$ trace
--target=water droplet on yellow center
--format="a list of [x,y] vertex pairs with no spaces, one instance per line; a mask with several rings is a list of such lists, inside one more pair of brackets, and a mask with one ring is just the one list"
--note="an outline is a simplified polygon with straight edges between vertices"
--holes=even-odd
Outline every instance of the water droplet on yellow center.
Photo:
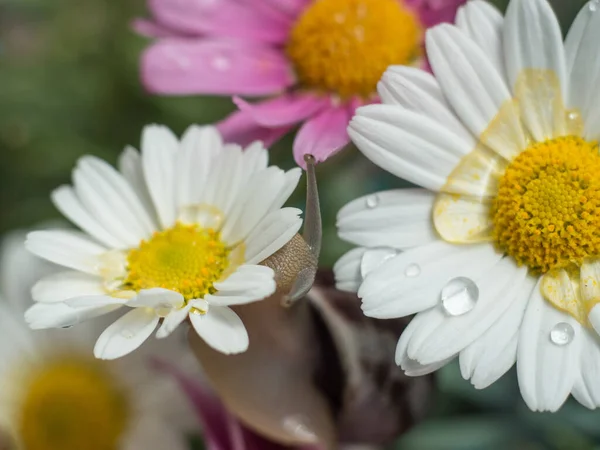
[[536,273],[544,273],[553,269],[567,267],[571,262],[579,265],[586,256],[600,254],[600,160],[598,142],[588,142],[578,137],[570,136],[553,139],[532,145],[513,160],[500,180],[498,193],[491,211],[494,226],[493,237],[499,248],[514,258],[521,265],[526,265]]
[[147,289],[160,287],[181,293],[186,300],[202,298],[207,294],[214,292],[214,283],[218,281],[229,266],[230,250],[221,239],[219,232],[209,228],[203,228],[197,225],[186,225],[179,223],[166,231],[156,232],[148,241],[142,241],[138,248],[130,250],[127,256],[127,268],[128,274],[123,284],[124,288],[137,291]]
[[42,364],[30,373],[24,388],[17,419],[19,439],[26,450],[111,450],[119,448],[120,439],[128,424],[130,406],[124,393],[102,363],[84,358],[75,358],[71,357],[52,360]]
[[334,92],[343,97],[358,96],[367,97],[375,93],[377,83],[389,65],[411,65],[421,54],[422,28],[416,16],[404,6],[400,0],[315,0],[300,17],[294,26],[287,45],[287,52],[294,65],[300,83],[306,87],[328,92]]

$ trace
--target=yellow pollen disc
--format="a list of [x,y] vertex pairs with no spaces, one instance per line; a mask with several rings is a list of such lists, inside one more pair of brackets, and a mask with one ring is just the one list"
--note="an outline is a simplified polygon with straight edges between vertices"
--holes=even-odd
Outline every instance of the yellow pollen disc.
[[46,362],[32,372],[26,383],[17,419],[18,433],[23,448],[27,450],[115,450],[120,447],[120,439],[127,426],[130,412],[126,396],[102,363],[84,358],[66,358]]
[[545,273],[550,270],[567,267],[571,262],[580,265],[584,257],[600,254],[600,156],[597,142],[588,142],[578,137],[568,136],[534,144],[514,159],[500,180],[498,193],[492,208],[493,236],[499,248],[514,258],[521,265],[526,265],[535,273]]
[[212,229],[208,229],[195,225],[186,225],[179,223],[167,230],[155,233],[151,239],[141,242],[139,248],[131,250],[127,256],[128,268],[128,275],[124,282],[124,288],[136,291],[153,288],[161,287],[181,293],[186,300],[202,298],[206,295],[215,291],[213,284],[219,280],[229,265],[229,257],[230,251],[221,240],[219,232]]
[[292,31],[287,46],[287,53],[294,64],[301,85],[309,88],[336,93],[343,97],[358,96],[367,97],[375,93],[377,83],[389,65],[411,65],[421,54],[422,29],[417,17],[403,5],[402,0],[315,0],[299,18]]

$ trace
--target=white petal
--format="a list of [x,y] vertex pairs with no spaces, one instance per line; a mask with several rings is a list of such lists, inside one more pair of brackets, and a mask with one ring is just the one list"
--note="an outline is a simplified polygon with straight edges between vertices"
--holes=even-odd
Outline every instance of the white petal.
[[245,166],[248,174],[251,174],[258,171],[266,169],[268,165],[269,158],[269,154],[262,141],[255,141],[246,147],[244,151]]
[[297,186],[302,175],[302,169],[298,168],[295,168],[290,170],[285,173],[285,178],[284,187],[280,190],[280,195],[276,198],[271,207],[271,211],[274,211],[282,207],[293,193],[297,187]]
[[92,306],[83,308],[74,308],[64,303],[36,303],[27,310],[25,314],[25,320],[32,329],[58,328],[65,327],[69,327],[83,321],[106,314],[118,309],[123,305],[108,305]]
[[365,156],[388,172],[431,190],[438,190],[445,184],[446,178],[457,165],[461,158],[472,150],[470,144],[436,122],[419,114],[391,105],[368,105],[358,109],[349,126],[348,132],[353,141]]
[[264,299],[274,293],[276,289],[273,269],[265,266],[253,265],[246,264],[239,267],[236,271],[223,281],[214,284],[217,293],[207,295],[203,298],[211,305],[226,306],[244,304]]
[[243,323],[237,314],[228,307],[215,306],[211,306],[209,312],[203,315],[195,314],[190,315],[191,323],[198,334],[212,348],[224,354],[234,354],[243,352],[248,348],[249,340],[247,332]]
[[263,219],[246,239],[245,246],[245,259],[248,264],[257,264],[269,257],[288,243],[299,230],[302,224],[302,219],[299,217],[303,211],[295,208],[284,208],[279,210],[272,212]]
[[[210,205],[215,207],[228,216],[235,203],[239,198],[244,187],[243,183],[246,177],[245,172],[244,160],[242,148],[238,146],[227,145],[213,160],[200,199],[200,203]],[[186,169],[193,171],[192,167]]]
[[395,361],[404,371],[407,376],[422,376],[433,372],[444,366],[451,361],[455,356],[426,365],[421,364],[417,361],[408,357],[407,351],[412,337],[418,328],[419,322],[412,320],[402,333],[401,337],[398,342],[395,353]]
[[556,106],[566,98],[567,77],[565,56],[560,26],[547,0],[512,0],[509,5],[505,16],[504,37],[504,52],[508,79],[520,105],[524,122],[535,139],[541,141],[562,135],[564,131],[564,115]]
[[199,204],[210,173],[214,158],[221,152],[223,144],[221,136],[217,130],[211,126],[200,127],[196,125],[191,125],[182,136],[180,149],[177,155],[176,166],[176,172],[178,176],[176,182],[176,194],[178,208],[189,205]]
[[83,206],[71,186],[63,185],[51,193],[52,200],[57,209],[72,222],[84,231],[105,245],[111,248],[120,248],[126,244],[118,238],[114,236],[105,229]]
[[515,296],[514,301],[499,319],[481,336],[460,353],[460,361],[461,373],[465,379],[471,379],[472,384],[478,389],[486,388],[497,380],[509,370],[515,364],[519,330],[525,310],[533,289],[537,281],[534,277],[527,276]]
[[118,305],[122,306],[126,304],[126,300],[120,298],[107,295],[83,295],[85,296],[73,297],[64,301],[64,304],[76,309],[82,308],[95,307],[100,307],[107,306]]
[[85,272],[94,275],[99,274],[99,256],[106,252],[106,249],[88,238],[84,234],[72,231],[62,230],[53,230],[51,231],[38,231],[29,233],[25,244],[27,249],[38,256],[60,265]]
[[600,406],[600,371],[600,342],[597,336],[586,330],[582,330],[582,342],[579,365],[579,373],[572,392],[574,397],[588,408],[593,409]]
[[182,308],[174,309],[163,319],[162,324],[158,330],[156,334],[156,338],[164,338],[168,336],[187,318],[190,313],[191,309],[194,306],[190,303]]
[[496,264],[502,256],[489,244],[463,245],[459,246],[441,241],[406,251],[387,261],[376,270],[370,273],[361,286],[358,293],[362,300],[362,309],[368,317],[385,318],[400,317],[428,309],[438,304],[441,291],[448,281],[458,277],[465,277],[473,280]]
[[336,282],[336,287],[338,290],[356,293],[358,290],[363,280],[361,274],[361,261],[366,249],[358,247],[346,253],[335,263],[333,268]]
[[142,136],[142,162],[145,181],[157,212],[160,223],[164,228],[168,228],[174,223],[176,218],[174,185],[175,179],[174,169],[176,152],[179,144],[177,138],[166,126],[153,125],[145,127]]
[[134,191],[139,199],[148,215],[151,218],[154,229],[158,229],[158,220],[155,208],[153,203],[144,177],[144,173],[142,165],[142,158],[139,152],[131,146],[127,146],[118,158],[118,167],[120,172]]
[[132,187],[120,173],[106,162],[98,158],[88,156],[80,159],[78,164],[82,171],[86,176],[93,177],[94,181],[102,191],[106,193],[107,198],[114,199],[112,206],[119,215],[124,224],[134,230],[136,234],[143,238],[148,236],[154,231],[156,227],[148,213],[146,208]]
[[471,0],[458,9],[456,20],[456,26],[467,36],[477,43],[489,59],[500,75],[504,78],[505,74],[502,35],[504,19],[499,10],[494,6],[486,1],[480,0]]
[[595,304],[591,309],[588,315],[588,320],[589,320],[592,327],[599,336],[600,334],[600,304]]
[[580,268],[580,290],[583,301],[590,306],[600,301],[600,258],[586,258],[583,262]]
[[585,137],[590,140],[596,140],[600,138],[600,93],[598,89],[600,82],[600,68],[597,62],[600,60],[600,51],[598,44],[600,40],[600,14],[591,10],[592,1],[582,8],[568,33],[565,46],[569,76],[568,106],[572,108],[577,108],[581,113],[585,126]]
[[463,139],[471,148],[475,148],[476,142],[474,137],[459,120],[450,108],[436,79],[431,74],[420,69],[406,66],[389,66],[378,85],[378,92],[384,104],[397,105],[424,116],[431,118]]
[[99,173],[93,165],[91,157],[85,157],[80,159],[73,173],[73,181],[75,192],[83,205],[90,214],[96,220],[112,235],[118,238],[124,244],[118,248],[137,245],[146,234],[136,221],[135,217],[120,194],[104,176]]
[[60,302],[75,297],[93,295],[102,295],[106,294],[101,278],[75,271],[67,271],[45,277],[36,283],[32,289],[32,296],[35,301],[47,303]]
[[504,258],[500,263],[483,275],[475,279],[479,291],[478,298],[472,310],[459,316],[450,316],[446,314],[441,305],[430,310],[425,313],[429,318],[443,316],[443,320],[439,324],[435,331],[425,338],[418,347],[409,348],[409,356],[417,360],[422,364],[430,364],[441,359],[447,358],[461,351],[481,336],[490,326],[496,322],[515,300],[519,289],[527,273],[527,268],[518,268],[512,259]]
[[127,306],[134,307],[142,307],[158,309],[165,309],[178,308],[182,306],[184,302],[184,298],[180,293],[170,290],[162,288],[154,288],[141,290],[135,298],[127,302]]
[[435,74],[449,102],[467,128],[497,153],[510,160],[527,146],[518,115],[518,109],[512,104],[510,93],[501,75],[488,59],[485,53],[456,27],[445,23],[428,31],[426,39],[428,55]]
[[341,239],[362,246],[368,247],[387,246],[402,249],[411,248],[429,243],[438,239],[438,235],[433,225],[432,216],[433,203],[435,199],[435,193],[422,189],[400,189],[381,192],[356,199],[343,207],[339,212],[337,218],[338,233]]
[[242,191],[243,194],[236,199],[236,203],[223,228],[222,233],[223,239],[228,243],[233,244],[245,239],[265,216],[271,211],[274,204],[279,199],[280,193],[286,184],[285,172],[277,167],[272,166],[264,170],[254,173]]
[[463,243],[489,241],[493,227],[493,223],[491,213],[491,204],[484,199],[478,199],[467,196],[462,196],[458,197],[452,194],[441,194],[436,200],[433,215],[435,225],[435,229],[447,242]]
[[[524,400],[532,411],[549,411],[553,412],[559,409],[568,396],[574,384],[578,370],[578,360],[582,342],[582,335],[583,329],[575,319],[551,306],[542,296],[539,282],[531,296],[520,331],[517,358],[517,369],[520,390]],[[557,324],[565,323],[571,326],[574,331],[573,339],[566,345],[555,345],[550,338],[551,331]]]
[[121,357],[135,350],[151,335],[159,321],[158,316],[152,311],[142,308],[137,308],[124,315],[107,328],[99,337],[94,348],[94,354],[96,358],[110,360]]

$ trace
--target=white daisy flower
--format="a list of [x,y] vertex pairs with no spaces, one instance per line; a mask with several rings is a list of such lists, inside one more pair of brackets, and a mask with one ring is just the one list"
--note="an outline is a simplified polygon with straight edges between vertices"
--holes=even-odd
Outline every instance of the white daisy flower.
[[148,368],[148,358],[153,354],[168,355],[169,361],[185,362],[185,367],[178,366],[187,371],[191,366],[191,359],[168,341],[159,341],[142,351],[116,361],[98,361],[91,356],[95,336],[94,327],[75,327],[71,330],[32,331],[23,320],[23,312],[31,302],[30,290],[32,281],[43,273],[56,272],[57,268],[34,257],[23,248],[24,235],[19,233],[4,240],[1,256],[0,277],[3,286],[0,295],[0,384],[0,448],[43,450],[119,449],[123,450],[156,449],[184,450],[188,448],[188,434],[198,429],[193,410],[172,380],[158,376]]
[[368,158],[391,173],[426,188],[389,191],[354,201],[341,210],[338,217],[339,236],[362,247],[345,255],[336,265],[339,288],[358,290],[366,316],[388,318],[417,314],[399,341],[396,358],[408,375],[428,374],[458,356],[462,373],[477,389],[491,385],[517,362],[519,384],[524,400],[533,411],[556,411],[571,394],[589,409],[600,405],[600,338],[600,236],[600,89],[600,4],[590,1],[580,12],[564,43],[557,19],[546,0],[511,0],[505,18],[487,2],[477,0],[468,3],[458,12],[457,25],[440,25],[427,33],[426,46],[435,78],[424,71],[391,66],[378,86],[384,104],[360,108],[348,129],[353,141]]
[[248,336],[242,321],[230,307],[264,299],[276,291],[273,269],[258,264],[288,243],[301,226],[300,209],[282,207],[297,185],[301,172],[299,168],[286,172],[268,164],[268,153],[259,142],[244,149],[236,145],[224,145],[218,132],[212,127],[190,127],[180,141],[164,126],[149,126],[143,131],[141,156],[134,148],[126,148],[119,161],[119,172],[100,159],[89,156],[81,158],[73,173],[73,186],[62,186],[51,195],[55,205],[69,219],[84,231],[41,231],[30,233],[26,243],[28,249],[40,257],[71,269],[43,279],[33,287],[34,306],[27,311],[26,319],[32,328],[63,327],[125,307],[130,310],[100,334],[94,349],[95,356],[104,360],[120,357],[139,347],[163,320],[155,336],[163,339],[188,317],[198,334],[213,348],[227,354],[243,352],[248,346]]

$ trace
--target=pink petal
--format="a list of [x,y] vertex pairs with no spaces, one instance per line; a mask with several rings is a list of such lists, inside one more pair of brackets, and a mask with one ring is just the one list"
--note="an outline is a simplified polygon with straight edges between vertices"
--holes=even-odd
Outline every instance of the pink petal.
[[282,52],[273,48],[241,42],[203,39],[194,40],[174,39],[163,39],[148,48],[142,56],[141,67],[142,81],[147,89],[154,93],[182,95],[197,94],[240,95],[258,96],[272,94],[294,84],[295,80],[288,61]]
[[418,15],[422,23],[428,28],[443,22],[453,23],[456,15],[457,10],[461,5],[465,4],[467,0],[405,0],[406,4],[414,10]]
[[[289,16],[289,17],[296,18],[300,15],[305,8],[310,4],[311,0],[263,0],[264,4]],[[256,0],[241,0],[247,4],[256,4]]]
[[131,28],[138,34],[145,37],[152,38],[156,38],[173,37],[177,35],[177,33],[170,29],[155,22],[151,20],[143,19],[134,19],[131,24]]
[[330,101],[329,97],[304,94],[286,94],[270,100],[251,104],[238,97],[234,97],[233,101],[239,107],[241,111],[247,112],[259,125],[266,127],[277,127],[294,124],[314,115],[328,105]]
[[291,25],[290,19],[285,20],[273,10],[262,8],[236,0],[201,1],[195,0],[149,0],[149,6],[156,20],[162,24],[185,33],[197,35],[206,35],[246,39],[263,42],[274,43],[283,43],[288,35]]
[[300,129],[294,141],[294,156],[297,164],[306,169],[304,157],[307,153],[313,155],[318,162],[324,161],[345,146],[349,141],[349,137],[347,133],[347,128],[351,115],[351,109],[346,106],[340,106],[336,107],[332,107],[323,111],[305,123]]
[[267,148],[277,141],[291,130],[292,126],[286,126],[274,128],[269,128],[260,126],[247,111],[236,111],[222,121],[217,124],[217,127],[226,142],[236,143],[242,146],[246,146],[256,141],[262,141]]

